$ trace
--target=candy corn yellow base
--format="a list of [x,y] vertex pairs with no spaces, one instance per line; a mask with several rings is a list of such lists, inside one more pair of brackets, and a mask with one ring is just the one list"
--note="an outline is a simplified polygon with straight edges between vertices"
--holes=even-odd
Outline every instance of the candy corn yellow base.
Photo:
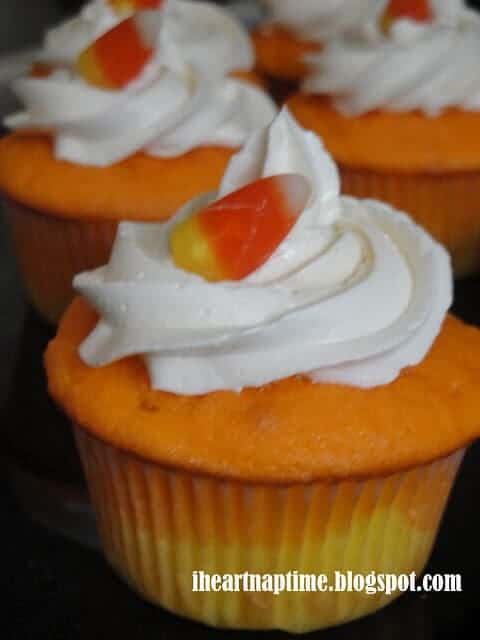
[[68,220],[46,215],[12,201],[6,201],[5,210],[10,229],[19,268],[30,300],[37,312],[49,323],[56,324],[73,298],[72,280],[77,273],[98,267],[108,261],[117,226],[116,221],[74,219]]
[[177,614],[214,626],[231,628],[270,629],[303,632],[339,624],[371,613],[387,604],[398,595],[352,593],[286,592],[276,596],[266,592],[193,592],[192,571],[202,571],[213,574],[300,572],[333,576],[335,570],[366,574],[372,571],[394,573],[421,572],[427,561],[452,483],[463,455],[463,450],[429,464],[383,477],[333,482],[322,481],[286,486],[249,484],[182,472],[139,459],[95,438],[80,427],[76,427],[76,435],[90,490],[106,555],[113,567],[145,598]]

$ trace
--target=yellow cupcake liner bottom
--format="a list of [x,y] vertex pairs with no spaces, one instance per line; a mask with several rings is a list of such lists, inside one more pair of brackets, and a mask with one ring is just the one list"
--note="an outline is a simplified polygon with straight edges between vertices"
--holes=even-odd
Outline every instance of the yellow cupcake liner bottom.
[[42,318],[55,325],[73,298],[72,280],[75,275],[83,271],[96,268],[106,263],[109,257],[117,227],[116,222],[73,219],[64,219],[44,214],[7,199],[5,209],[19,268],[30,300]]
[[455,275],[462,278],[480,270],[480,171],[406,174],[365,170],[340,166],[343,193],[360,198],[374,198],[388,203],[410,215],[448,249],[452,257]]
[[335,571],[367,574],[371,572],[401,574],[422,571],[428,559],[449,493],[464,452],[459,451],[443,459],[407,471],[370,479],[333,482],[318,482],[291,486],[253,485],[168,469],[121,451],[99,440],[80,427],[75,427],[77,442],[85,469],[104,550],[110,563],[129,584],[147,599],[179,615],[217,627],[252,629],[278,629],[294,632],[304,632],[334,625],[366,615],[388,604],[399,593],[367,595],[363,592],[284,592],[277,595],[267,592],[199,592],[193,590],[193,571],[209,574],[285,574],[296,571],[302,574],[326,574],[332,581]]

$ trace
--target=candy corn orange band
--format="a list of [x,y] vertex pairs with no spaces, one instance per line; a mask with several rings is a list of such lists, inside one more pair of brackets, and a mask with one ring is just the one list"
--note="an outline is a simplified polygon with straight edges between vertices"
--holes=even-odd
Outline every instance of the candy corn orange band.
[[146,41],[139,23],[133,16],[125,20],[102,36],[79,56],[77,67],[79,73],[88,83],[101,88],[110,89],[118,89],[125,86],[139,75],[153,54],[153,49]]
[[[202,231],[209,239],[209,243],[222,266],[224,272],[230,279],[239,280],[254,271],[268,259],[293,227],[299,213],[290,211],[282,177],[278,176],[267,180],[258,181],[224,199],[212,205],[199,216],[199,225]],[[225,213],[229,206],[234,215]]]
[[48,77],[55,71],[55,67],[53,65],[47,64],[40,62],[34,62],[31,67],[29,73],[30,77],[35,78],[44,78]]
[[432,8],[429,0],[390,0],[386,11],[389,16],[393,18],[399,18],[406,17],[418,21],[427,21],[432,19],[433,15]]
[[390,0],[381,19],[381,27],[384,32],[388,33],[396,19],[407,18],[419,22],[427,22],[433,19],[433,11],[429,0]]

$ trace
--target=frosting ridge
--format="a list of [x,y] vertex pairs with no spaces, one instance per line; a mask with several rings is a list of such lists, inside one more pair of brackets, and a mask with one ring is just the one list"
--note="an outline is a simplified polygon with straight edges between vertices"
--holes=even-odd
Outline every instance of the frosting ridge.
[[[437,336],[452,298],[452,280],[449,258],[445,250],[407,216],[375,201],[360,201],[340,196],[337,168],[317,137],[301,129],[285,108],[270,127],[253,135],[231,163],[218,194],[206,194],[190,203],[166,224],[121,224],[109,265],[75,277],[75,287],[100,312],[100,322],[81,347],[81,356],[90,366],[100,366],[128,355],[143,355],[154,388],[181,394],[196,395],[219,390],[235,390],[267,384],[292,375],[308,375],[315,381],[347,384],[367,388],[392,382],[403,368],[420,363]],[[289,172],[307,176],[313,188],[311,199],[290,234],[266,263],[244,280],[212,283],[176,267],[170,254],[169,237],[172,226],[216,199],[262,177]]]

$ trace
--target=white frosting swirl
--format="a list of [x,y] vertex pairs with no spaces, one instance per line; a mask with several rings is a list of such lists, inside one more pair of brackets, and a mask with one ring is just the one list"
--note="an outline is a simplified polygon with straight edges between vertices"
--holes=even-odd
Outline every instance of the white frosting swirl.
[[419,109],[432,117],[451,106],[474,111],[480,110],[480,82],[476,62],[480,54],[480,18],[476,13],[466,8],[461,0],[437,0],[433,3],[435,16],[433,22],[421,23],[405,18],[394,22],[388,35],[383,34],[378,24],[372,22],[364,25],[362,37],[340,37],[332,40],[321,52],[308,55],[306,59],[311,71],[302,88],[307,92],[333,95],[336,108],[346,116],[356,116],[378,108],[399,112]]
[[141,13],[150,30],[158,32],[155,54],[139,78],[122,90],[104,90],[86,84],[73,69],[62,69],[45,78],[20,78],[12,86],[26,107],[25,111],[5,119],[6,126],[15,130],[46,131],[54,135],[56,157],[78,164],[98,166],[111,165],[141,150],[158,157],[174,157],[202,145],[241,146],[251,132],[269,123],[277,112],[272,100],[261,90],[249,84],[225,76],[232,71],[249,68],[254,62],[248,33],[224,12],[205,3],[170,0],[164,10]]
[[242,281],[214,283],[175,267],[169,249],[169,233],[177,222],[215,200],[215,195],[202,196],[189,204],[168,224],[121,224],[108,266],[77,276],[74,285],[98,310],[102,319],[81,347],[81,357],[90,366],[100,366],[134,353],[143,355],[154,388],[190,396],[223,389],[234,390],[263,385],[296,374],[309,374],[313,380],[369,387],[386,384],[395,379],[403,368],[421,362],[438,334],[452,297],[452,277],[447,252],[409,218],[376,201],[361,201],[339,196],[339,180],[336,167],[318,138],[300,128],[285,109],[268,129],[255,133],[231,162],[218,195],[224,195],[262,177],[293,172],[308,177],[313,187],[311,200],[290,234],[264,266]]
[[260,0],[266,10],[268,21],[287,27],[301,39],[322,43],[328,39],[353,30],[363,23],[371,13],[376,11],[383,0]]

